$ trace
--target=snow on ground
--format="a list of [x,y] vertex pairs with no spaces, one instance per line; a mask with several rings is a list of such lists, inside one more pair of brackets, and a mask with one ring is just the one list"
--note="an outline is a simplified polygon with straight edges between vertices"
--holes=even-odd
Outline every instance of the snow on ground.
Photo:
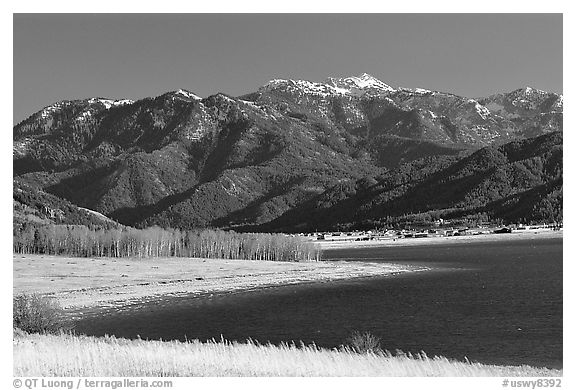
[[489,117],[491,113],[489,109],[482,105],[477,101],[473,99],[469,99],[468,102],[469,104],[473,104],[477,113],[481,118],[485,120]]
[[183,89],[179,89],[179,90],[175,92],[175,94],[183,96],[187,98],[197,100],[201,100],[202,98],[197,95],[193,93]]
[[103,98],[92,98],[87,101],[92,104],[99,103],[100,103],[104,105],[106,109],[111,109],[109,108],[113,107],[121,106],[134,103],[134,101],[129,99],[124,99],[118,100]]
[[327,97],[331,95],[337,95],[360,96],[369,91],[376,91],[385,92],[394,91],[394,88],[367,74],[342,78],[329,78],[323,83],[318,83],[305,80],[279,79],[273,79],[263,86],[264,89],[272,89],[283,88],[292,91],[300,91],[309,94],[323,97]]

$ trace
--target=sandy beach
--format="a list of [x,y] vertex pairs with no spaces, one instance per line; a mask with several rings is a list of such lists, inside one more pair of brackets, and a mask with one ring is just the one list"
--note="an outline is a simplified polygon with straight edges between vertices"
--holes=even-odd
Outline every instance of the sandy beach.
[[426,271],[425,267],[381,263],[311,262],[300,263],[186,258],[157,258],[149,259],[127,258],[79,258],[37,255],[13,255],[14,294],[27,293],[38,293],[57,299],[62,306],[68,309],[77,309],[91,307],[119,306],[149,300],[167,295],[177,295],[222,293],[270,286],[312,282],[322,282],[362,277],[383,276],[392,276],[400,273]]

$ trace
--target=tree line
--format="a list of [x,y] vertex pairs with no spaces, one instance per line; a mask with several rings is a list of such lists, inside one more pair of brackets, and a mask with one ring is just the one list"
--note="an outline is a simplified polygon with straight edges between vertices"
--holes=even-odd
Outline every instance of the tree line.
[[20,254],[35,254],[64,255],[80,257],[189,257],[258,260],[273,261],[320,261],[320,249],[314,244],[299,237],[278,234],[256,233],[239,233],[230,231],[212,230],[187,231],[154,227],[138,229],[128,227],[103,229],[91,228],[81,225],[35,225],[29,224],[14,232],[13,251]]

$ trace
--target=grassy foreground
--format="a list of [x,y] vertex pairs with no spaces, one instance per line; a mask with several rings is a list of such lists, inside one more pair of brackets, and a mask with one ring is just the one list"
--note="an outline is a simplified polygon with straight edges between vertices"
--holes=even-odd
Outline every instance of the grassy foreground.
[[452,361],[442,357],[376,355],[371,353],[359,354],[346,350],[325,350],[314,346],[298,347],[291,345],[274,346],[249,343],[208,342],[202,343],[196,341],[184,342],[173,341],[169,342],[119,339],[112,337],[97,338],[93,337],[68,335],[25,335],[14,335],[14,376],[223,376],[454,376],[562,376],[562,371],[543,368],[483,365],[483,364]]

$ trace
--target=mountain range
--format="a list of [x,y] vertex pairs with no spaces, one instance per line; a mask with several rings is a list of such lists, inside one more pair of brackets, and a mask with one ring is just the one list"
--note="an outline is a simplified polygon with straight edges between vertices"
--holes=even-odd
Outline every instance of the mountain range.
[[393,87],[367,74],[352,77],[327,79],[323,82],[275,79],[247,94],[235,97],[220,93],[203,98],[183,89],[136,101],[94,98],[53,103],[16,125],[13,130],[14,220],[91,224],[96,220],[139,227],[154,225],[183,228],[216,227],[249,230],[290,231],[395,224],[445,217],[513,222],[562,219],[562,96],[529,87],[481,98],[469,98],[443,92]]

